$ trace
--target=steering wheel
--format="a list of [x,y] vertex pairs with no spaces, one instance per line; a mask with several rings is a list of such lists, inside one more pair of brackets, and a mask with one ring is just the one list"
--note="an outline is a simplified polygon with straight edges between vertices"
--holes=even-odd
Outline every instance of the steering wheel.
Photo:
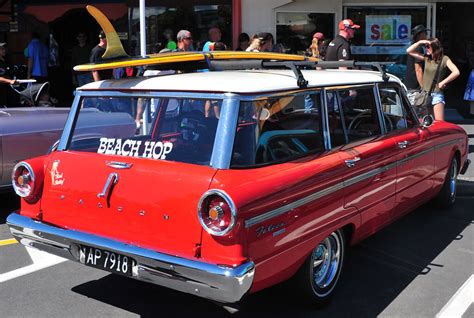
[[[350,123],[348,127],[348,134],[350,134],[351,130],[357,128],[360,123],[362,118],[366,117],[370,117],[371,113],[371,110],[365,110],[355,116]],[[388,131],[392,131],[394,127],[393,128],[393,124],[390,119],[390,118],[387,114],[383,113],[384,120]]]

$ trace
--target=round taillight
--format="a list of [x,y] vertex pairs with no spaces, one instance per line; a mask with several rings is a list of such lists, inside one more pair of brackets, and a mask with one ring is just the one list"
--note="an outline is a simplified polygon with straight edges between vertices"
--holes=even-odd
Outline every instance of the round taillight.
[[222,190],[208,190],[201,198],[198,205],[198,218],[203,228],[212,235],[219,236],[224,236],[232,230],[235,224],[236,216],[236,209],[234,204],[230,197]]
[[29,164],[25,162],[19,162],[14,168],[12,174],[12,183],[14,190],[20,197],[27,198],[31,196],[34,192],[35,188],[35,175],[33,170]]

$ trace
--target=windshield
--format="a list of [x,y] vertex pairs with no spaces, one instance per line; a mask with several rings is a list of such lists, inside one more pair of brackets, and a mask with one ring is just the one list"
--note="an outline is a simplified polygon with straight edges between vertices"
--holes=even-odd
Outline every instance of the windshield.
[[107,155],[115,155],[142,158],[154,160],[166,160],[204,165],[209,165],[222,101],[218,100],[193,99],[183,98],[100,97],[83,97],[80,103],[80,110],[78,120],[73,132],[69,150],[92,152]]

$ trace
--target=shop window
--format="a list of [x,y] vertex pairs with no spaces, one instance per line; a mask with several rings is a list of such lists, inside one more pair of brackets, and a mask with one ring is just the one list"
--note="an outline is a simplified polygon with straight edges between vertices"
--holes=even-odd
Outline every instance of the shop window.
[[357,60],[374,61],[385,61],[394,62],[394,64],[388,66],[386,70],[404,80],[406,69],[406,49],[409,45],[411,41],[411,29],[418,24],[427,25],[427,6],[413,6],[407,7],[371,6],[345,7],[345,16],[351,19],[357,24],[361,26],[355,33],[351,48],[352,54]]
[[277,42],[283,46],[286,53],[292,53],[303,54],[307,51],[311,44],[313,34],[317,32],[322,32],[325,36],[326,39],[331,40],[334,36],[333,28],[334,24],[334,14],[330,13],[307,13],[285,12],[277,12]]
[[[192,1],[178,1],[175,5],[167,3],[160,6],[155,6],[151,5],[146,7],[147,49],[147,53],[157,53],[162,49],[167,47],[168,41],[167,35],[172,34],[171,40],[176,42],[176,36],[179,30],[186,29],[192,33],[194,41],[194,50],[201,50],[203,45],[208,39],[208,29],[213,26],[218,26],[222,32],[222,42],[229,46],[232,44],[232,0],[214,0],[214,4],[198,5]],[[129,25],[130,43],[129,51],[131,55],[140,55],[140,30],[139,7],[130,7],[129,17],[130,17]]]

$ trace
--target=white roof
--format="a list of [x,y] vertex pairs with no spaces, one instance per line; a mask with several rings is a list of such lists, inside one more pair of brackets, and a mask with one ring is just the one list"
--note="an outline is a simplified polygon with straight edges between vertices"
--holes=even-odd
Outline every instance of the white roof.
[[[109,80],[91,83],[79,88],[85,90],[94,90],[98,89],[115,90],[145,90],[174,91],[218,92],[245,93],[257,93],[277,91],[293,89],[298,89],[297,83],[294,73],[290,70],[241,70],[237,71],[225,71],[199,72],[169,75],[146,78],[147,77],[140,77],[117,80]],[[302,70],[304,77],[309,82],[308,87],[333,86],[340,86],[352,84],[359,84],[383,81],[380,72],[355,70]],[[400,83],[400,80],[394,76],[390,76],[390,81]]]

